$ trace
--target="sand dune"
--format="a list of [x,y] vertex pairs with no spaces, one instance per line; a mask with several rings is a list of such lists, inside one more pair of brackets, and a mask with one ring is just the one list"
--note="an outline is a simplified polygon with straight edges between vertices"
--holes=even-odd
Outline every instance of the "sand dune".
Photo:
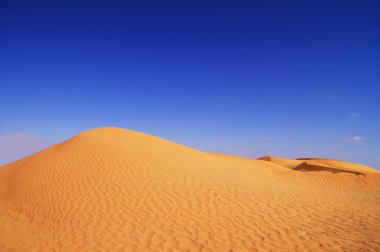
[[299,158],[295,160],[286,158],[265,156],[257,159],[272,162],[286,167],[292,169],[302,171],[326,171],[334,173],[344,172],[346,173],[350,173],[358,175],[371,174],[378,174],[379,171],[373,168],[360,164],[353,163],[336,160],[321,158]]
[[100,128],[84,132],[64,142],[13,163],[0,167],[0,251],[320,251],[380,251],[380,172],[369,167],[335,160],[321,159],[294,160],[269,157],[265,157],[260,160],[201,152],[178,144],[145,134],[116,128]]

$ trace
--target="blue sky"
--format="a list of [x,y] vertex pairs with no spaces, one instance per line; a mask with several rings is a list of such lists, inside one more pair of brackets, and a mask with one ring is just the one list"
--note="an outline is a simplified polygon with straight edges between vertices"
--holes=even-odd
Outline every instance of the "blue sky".
[[358,162],[380,168],[380,14],[380,1],[122,1],[17,1],[3,0],[0,12],[0,165],[10,162],[52,144],[66,139],[86,129],[104,126],[113,126],[132,129],[152,134],[202,150],[254,157],[265,155],[276,155],[294,158],[320,156]]

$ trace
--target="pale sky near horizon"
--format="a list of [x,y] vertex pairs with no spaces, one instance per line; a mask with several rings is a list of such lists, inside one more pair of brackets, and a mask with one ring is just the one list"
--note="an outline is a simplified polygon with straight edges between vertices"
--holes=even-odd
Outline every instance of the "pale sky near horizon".
[[57,142],[63,141],[84,130],[105,126],[113,126],[132,129],[162,137],[201,150],[255,157],[270,155],[289,157],[327,157],[366,164],[380,169],[380,14],[380,1],[268,1],[261,3],[241,1],[93,1],[7,1],[1,1],[0,16],[0,165],[14,161]]

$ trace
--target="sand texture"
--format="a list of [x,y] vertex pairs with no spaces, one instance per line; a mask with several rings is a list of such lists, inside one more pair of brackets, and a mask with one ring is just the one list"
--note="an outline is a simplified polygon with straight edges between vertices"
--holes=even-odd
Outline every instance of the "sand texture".
[[375,169],[362,165],[327,159],[313,158],[294,160],[272,157],[253,159],[201,152],[169,141],[138,132],[115,128],[100,128],[84,132],[68,140],[13,163],[0,167],[0,251],[380,251],[380,173]]

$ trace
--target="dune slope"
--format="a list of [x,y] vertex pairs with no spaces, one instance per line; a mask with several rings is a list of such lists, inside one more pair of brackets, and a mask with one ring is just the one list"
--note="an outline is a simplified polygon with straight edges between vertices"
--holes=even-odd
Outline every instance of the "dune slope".
[[288,161],[284,163],[213,154],[202,152],[155,137],[137,132],[115,128],[100,128],[84,132],[64,142],[13,163],[0,167],[0,251],[206,251],[263,251],[272,250],[295,251],[380,251],[380,174],[374,169],[359,169],[353,165],[341,169],[355,172],[331,172],[319,169],[302,172],[294,168],[304,163],[315,162],[320,166],[338,169],[339,164],[334,161],[302,160]]

